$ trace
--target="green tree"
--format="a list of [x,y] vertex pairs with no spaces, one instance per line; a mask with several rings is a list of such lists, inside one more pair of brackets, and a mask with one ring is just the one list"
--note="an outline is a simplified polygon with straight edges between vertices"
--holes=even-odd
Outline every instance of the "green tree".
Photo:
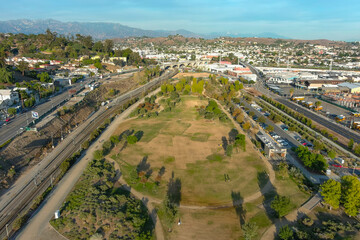
[[342,196],[341,201],[343,204],[345,209],[345,213],[349,215],[350,216],[355,216],[359,213],[360,203],[360,181],[354,176],[346,175],[348,176],[343,176],[341,179],[341,186]]
[[179,82],[180,83],[177,83],[175,87],[177,92],[181,92],[183,89],[183,84]]
[[352,139],[350,139],[348,145],[348,147],[351,151],[353,148],[354,144],[354,140]]
[[112,40],[108,39],[106,39],[104,43],[104,51],[109,54],[112,50],[114,46],[114,42]]
[[162,204],[160,206],[158,210],[158,214],[164,222],[162,222],[169,231],[171,231],[172,227],[176,220],[178,216],[178,208],[175,204],[170,201],[168,197],[166,197]]
[[119,138],[120,137],[116,135],[112,135],[110,138],[110,141],[115,145],[116,145],[120,142]]
[[15,108],[8,108],[8,113],[11,115],[15,115],[17,111]]
[[28,63],[24,61],[20,61],[17,66],[17,68],[22,74],[24,77],[25,71],[27,71],[29,69],[29,65]]
[[258,122],[261,123],[265,123],[266,121],[265,117],[264,116],[260,116],[258,119]]
[[269,132],[273,132],[274,131],[274,127],[272,125],[268,125],[265,130]]
[[138,142],[138,138],[134,135],[131,135],[127,137],[127,143],[130,144],[134,144]]
[[166,89],[167,89],[167,93],[168,91],[169,93],[175,91],[175,89],[173,85],[171,84],[167,84]]
[[93,155],[94,159],[97,160],[102,160],[104,156],[103,155],[103,150],[96,150]]
[[235,138],[235,146],[237,147],[241,147],[243,151],[246,151],[246,142],[245,135],[243,134],[238,134]]
[[94,65],[96,68],[100,70],[104,68],[103,67],[101,63],[99,62],[95,62]]
[[243,223],[242,227],[244,238],[246,240],[250,240],[255,239],[255,238],[257,235],[258,227],[256,223],[250,222],[248,222],[244,224]]
[[354,153],[357,155],[360,155],[360,144],[357,144],[354,149]]
[[338,182],[332,179],[330,179],[324,183],[320,186],[321,192],[322,197],[323,195],[324,200],[328,205],[329,203],[330,208],[334,208],[335,209],[339,208],[340,201],[341,197],[341,186],[340,182]]
[[294,238],[293,237],[293,232],[288,225],[284,225],[286,226],[281,227],[279,231],[278,235],[282,240],[286,240]]
[[286,215],[291,209],[291,205],[290,198],[283,196],[277,195],[271,203],[271,208],[276,211],[278,218],[280,218]]
[[47,72],[41,72],[43,73],[37,74],[37,78],[42,82],[48,82],[46,83],[52,82],[52,80]]
[[315,104],[316,108],[317,107],[321,106],[321,101],[316,101]]
[[0,68],[0,82],[3,83],[13,83],[13,73],[9,71],[5,68]]
[[103,52],[104,51],[104,47],[101,41],[97,41],[97,43],[96,41],[93,47],[93,50],[97,52]]
[[165,84],[161,85],[161,92],[165,93],[163,94],[167,93],[167,86],[168,85]]
[[250,129],[251,125],[252,124],[248,121],[247,121],[243,123],[242,128],[247,131],[248,130]]
[[229,144],[228,146],[227,144],[226,150],[226,154],[227,156],[231,156],[233,151],[233,145]]
[[332,159],[334,159],[336,156],[336,152],[334,150],[330,150],[328,153],[328,156]]

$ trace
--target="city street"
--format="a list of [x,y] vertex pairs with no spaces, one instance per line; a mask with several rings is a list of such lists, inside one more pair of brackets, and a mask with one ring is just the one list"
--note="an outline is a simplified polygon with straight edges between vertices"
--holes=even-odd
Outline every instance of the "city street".
[[1,126],[0,131],[0,145],[19,134],[23,131],[21,128],[25,129],[31,122],[33,119],[31,115],[31,111],[34,111],[38,113],[40,117],[46,113],[50,110],[66,100],[69,99],[69,90],[74,90],[78,91],[84,86],[85,82],[80,83],[82,84],[78,83],[73,85],[66,88],[59,94],[51,98],[47,101],[36,106],[27,112],[19,114],[9,122],[5,125]]

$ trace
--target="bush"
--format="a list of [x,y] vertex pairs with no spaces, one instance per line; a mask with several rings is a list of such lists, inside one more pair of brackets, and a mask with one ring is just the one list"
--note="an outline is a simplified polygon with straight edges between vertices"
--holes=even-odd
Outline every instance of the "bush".
[[293,236],[293,232],[288,225],[284,225],[286,226],[281,227],[279,231],[278,236],[283,240],[287,240],[292,238]]
[[13,230],[17,231],[18,230],[26,223],[29,217],[28,215],[24,215],[24,216],[19,217],[14,221],[13,226]]
[[103,159],[104,155],[103,157],[103,150],[96,150],[93,155],[93,156],[95,160],[99,160]]
[[131,135],[127,137],[127,143],[130,144],[134,144],[138,142],[138,138],[136,136],[132,135]]
[[233,151],[233,145],[228,145],[226,148],[226,154],[227,156],[231,156]]

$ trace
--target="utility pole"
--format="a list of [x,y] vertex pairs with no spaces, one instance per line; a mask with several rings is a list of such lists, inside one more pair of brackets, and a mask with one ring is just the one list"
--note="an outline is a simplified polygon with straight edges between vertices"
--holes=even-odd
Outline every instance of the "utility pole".
[[52,148],[54,148],[54,142],[53,133],[51,133],[52,143]]
[[353,174],[354,174],[356,166],[357,166],[357,163],[354,163],[354,165]]
[[330,59],[330,64],[329,71],[331,72],[332,71],[333,59]]

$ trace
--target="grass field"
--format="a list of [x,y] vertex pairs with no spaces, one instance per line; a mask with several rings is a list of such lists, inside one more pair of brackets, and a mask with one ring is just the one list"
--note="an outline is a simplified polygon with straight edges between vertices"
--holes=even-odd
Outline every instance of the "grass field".
[[[179,180],[181,184],[181,198],[180,205],[207,206],[232,205],[233,201],[243,199],[260,191],[267,182],[267,178],[262,178],[268,170],[248,138],[246,152],[234,149],[231,157],[225,155],[224,146],[229,139],[229,133],[234,127],[231,121],[207,120],[200,116],[196,110],[198,106],[207,106],[207,100],[201,100],[195,96],[182,96],[182,101],[170,112],[161,112],[158,117],[146,119],[130,119],[119,126],[114,134],[120,135],[127,130],[143,133],[141,139],[134,145],[120,145],[114,148],[110,155],[119,163],[124,178],[131,187],[145,194],[162,200],[166,196],[169,179],[173,178]],[[255,222],[259,227],[258,239],[261,235],[272,223],[271,217],[264,207],[266,203],[263,196],[249,203],[246,203],[239,207],[233,207],[213,210],[207,209],[203,210],[180,208],[180,214],[183,224],[175,227],[173,232],[167,234],[169,239],[239,239],[242,235],[241,224],[245,221]],[[276,193],[290,197],[294,207],[298,207],[308,198],[307,194],[301,192],[290,178],[276,179],[273,184]],[[230,181],[225,181],[224,174],[229,175]],[[139,172],[144,172],[145,176],[139,177]]]
[[[214,205],[232,202],[231,191],[240,191],[243,198],[259,191],[257,179],[257,173],[266,170],[265,166],[251,147],[246,153],[236,149],[231,157],[225,156],[224,151],[224,139],[228,142],[230,132],[233,127],[232,122],[221,122],[217,120],[208,120],[199,118],[195,106],[207,105],[207,101],[193,96],[184,96],[173,112],[163,112],[156,118],[131,120],[120,126],[115,134],[120,134],[127,130],[142,131],[143,135],[138,143],[127,147],[121,151],[117,147],[112,154],[120,164],[125,178],[133,188],[163,199],[166,189],[166,182],[173,175],[181,180],[181,204],[204,205]],[[146,183],[136,181],[137,176],[136,167],[146,158],[147,170],[152,172]],[[162,182],[157,186],[153,183],[160,168],[165,168],[165,172],[161,177]],[[229,175],[230,181],[225,182],[224,173]]]

